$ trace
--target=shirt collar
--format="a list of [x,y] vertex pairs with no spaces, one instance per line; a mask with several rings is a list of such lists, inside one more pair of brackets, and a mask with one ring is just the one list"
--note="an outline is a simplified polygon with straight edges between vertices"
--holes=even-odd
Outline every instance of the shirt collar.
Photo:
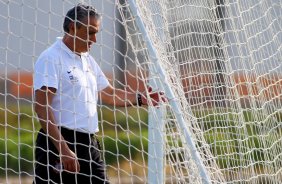
[[[62,40],[64,38],[60,37],[57,37],[57,42],[59,45],[59,47],[63,49],[69,56],[73,58],[78,57],[79,57],[79,56],[69,49]],[[87,57],[89,54],[88,52],[84,52],[86,53],[81,53],[81,56],[83,56]]]

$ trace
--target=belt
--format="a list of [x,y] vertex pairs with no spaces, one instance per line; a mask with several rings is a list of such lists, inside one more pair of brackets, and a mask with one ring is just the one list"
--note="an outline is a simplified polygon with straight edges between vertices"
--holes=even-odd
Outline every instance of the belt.
[[57,128],[61,131],[62,135],[72,135],[74,136],[75,134],[76,138],[87,138],[91,137],[92,138],[96,138],[95,134],[88,133],[84,132],[82,132],[75,130],[70,129],[60,126]]

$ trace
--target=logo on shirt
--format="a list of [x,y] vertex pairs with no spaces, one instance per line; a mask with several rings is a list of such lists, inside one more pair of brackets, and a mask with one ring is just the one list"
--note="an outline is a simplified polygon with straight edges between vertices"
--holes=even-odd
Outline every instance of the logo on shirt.
[[69,70],[71,71],[67,71],[68,76],[71,82],[73,83],[78,82],[78,78],[77,77],[73,75],[73,71]]

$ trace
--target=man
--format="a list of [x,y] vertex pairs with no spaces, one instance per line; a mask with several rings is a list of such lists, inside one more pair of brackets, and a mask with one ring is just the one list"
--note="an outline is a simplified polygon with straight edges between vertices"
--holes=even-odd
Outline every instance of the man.
[[[35,102],[35,109],[42,127],[37,137],[35,155],[36,160],[35,169],[35,176],[34,183],[96,183],[108,183],[104,168],[104,164],[100,156],[99,149],[99,143],[94,135],[98,130],[97,101],[98,96],[102,97],[102,102],[110,105],[121,106],[148,104],[146,95],[131,93],[121,90],[115,89],[111,86],[103,73],[97,64],[88,52],[92,44],[96,42],[96,34],[98,33],[101,22],[100,16],[93,7],[80,4],[76,6],[69,10],[65,18],[63,27],[65,32],[64,37],[59,39],[51,46],[40,55],[35,65],[34,80]],[[163,93],[150,93],[149,96],[155,106],[162,97]]]

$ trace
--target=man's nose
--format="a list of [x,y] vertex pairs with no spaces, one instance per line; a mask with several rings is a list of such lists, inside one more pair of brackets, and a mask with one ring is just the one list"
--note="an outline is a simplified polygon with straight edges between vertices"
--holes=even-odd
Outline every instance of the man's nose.
[[94,34],[95,35],[91,36],[90,40],[95,43],[96,43],[97,39],[96,40],[96,35]]

